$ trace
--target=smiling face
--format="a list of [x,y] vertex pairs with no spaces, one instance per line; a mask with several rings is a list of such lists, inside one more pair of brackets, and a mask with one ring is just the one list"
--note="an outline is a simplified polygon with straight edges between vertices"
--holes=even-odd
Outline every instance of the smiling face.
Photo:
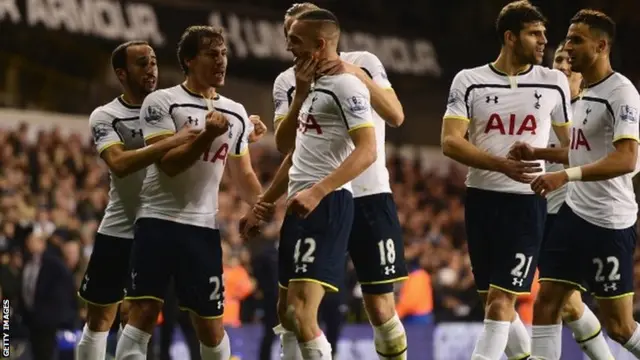
[[574,23],[570,25],[567,35],[565,49],[569,55],[572,71],[582,72],[592,66],[597,59],[600,52],[598,48],[602,46],[601,39],[592,32],[587,24],[581,23]]
[[228,61],[227,56],[227,48],[225,43],[220,39],[208,37],[203,37],[200,48],[196,56],[188,62],[190,74],[198,78],[200,83],[206,84],[212,87],[218,88],[223,86],[225,82],[226,70]]
[[129,89],[132,93],[137,94],[143,97],[155,90],[157,86],[158,70],[157,62],[155,53],[150,45],[133,45],[126,48],[126,67],[116,69],[116,74],[123,85]]

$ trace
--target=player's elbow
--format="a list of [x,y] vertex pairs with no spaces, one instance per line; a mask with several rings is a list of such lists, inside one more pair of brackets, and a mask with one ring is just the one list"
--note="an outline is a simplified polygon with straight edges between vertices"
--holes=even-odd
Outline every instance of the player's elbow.
[[628,156],[625,156],[622,162],[621,163],[621,172],[623,172],[623,174],[628,174],[634,172],[636,169],[637,159],[637,155],[635,154],[628,154]]
[[441,139],[441,146],[443,154],[448,157],[452,157],[452,156],[454,152],[456,142],[457,144],[457,139],[455,136],[451,135],[443,135]]
[[370,141],[365,141],[360,144],[356,147],[359,149],[360,156],[360,160],[363,166],[367,168],[373,164],[377,159],[377,151],[376,147],[375,138]]
[[401,108],[396,111],[393,112],[391,116],[387,119],[387,123],[392,127],[396,128],[401,126],[404,123],[405,117],[403,110]]
[[284,155],[286,155],[292,150],[293,146],[293,142],[286,138],[280,131],[276,130],[275,135],[275,139],[276,147],[279,152]]

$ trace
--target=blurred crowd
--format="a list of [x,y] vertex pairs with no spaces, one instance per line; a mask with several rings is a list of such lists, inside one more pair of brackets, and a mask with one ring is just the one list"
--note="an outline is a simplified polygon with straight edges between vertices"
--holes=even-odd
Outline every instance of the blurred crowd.
[[[23,125],[18,128],[0,131],[0,289],[2,298],[11,300],[14,336],[37,336],[39,329],[54,326],[59,329],[80,329],[84,318],[83,305],[75,294],[92,251],[94,235],[108,200],[108,170],[96,153],[90,139],[74,134],[64,137],[59,130],[39,131],[33,141],[29,139],[29,126]],[[418,157],[412,158],[396,155],[389,157],[388,164],[392,186],[404,232],[405,254],[410,272],[410,279],[397,286],[397,311],[406,322],[417,316],[428,315],[432,322],[481,321],[483,311],[476,293],[466,248],[464,221],[464,170],[452,164],[446,176],[422,164]],[[237,223],[249,207],[241,201],[233,184],[225,176],[221,190],[218,216],[223,238],[226,296],[225,323],[229,326],[260,322],[266,314],[272,314],[277,286],[277,248],[279,227],[284,215],[284,203],[279,204],[275,221],[263,227],[260,237],[247,242],[239,236]],[[350,263],[348,275],[341,294],[341,311],[346,322],[367,322],[361,302],[361,294]],[[282,159],[274,147],[265,141],[251,146],[253,166],[266,187]],[[47,270],[34,275],[32,269],[34,265]],[[640,265],[635,279],[640,282]]]

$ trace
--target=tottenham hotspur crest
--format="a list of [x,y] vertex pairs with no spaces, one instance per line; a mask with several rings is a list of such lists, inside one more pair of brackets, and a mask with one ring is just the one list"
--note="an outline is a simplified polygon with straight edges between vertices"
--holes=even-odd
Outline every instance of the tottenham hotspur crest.
[[234,124],[230,123],[228,125],[228,136],[230,140],[233,136],[233,125]]

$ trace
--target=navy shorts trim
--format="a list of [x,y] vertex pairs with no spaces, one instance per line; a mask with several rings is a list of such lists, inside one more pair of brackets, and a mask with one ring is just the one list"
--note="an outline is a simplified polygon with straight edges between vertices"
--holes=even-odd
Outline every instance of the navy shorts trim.
[[600,227],[585,220],[576,214],[567,204],[563,204],[559,211],[548,240],[542,248],[539,267],[540,273],[540,281],[553,281],[562,282],[574,285],[578,288],[585,290],[585,285],[592,291],[596,298],[610,299],[632,295],[634,291],[634,264],[633,260],[637,235],[635,225],[625,229],[611,229]]
[[281,230],[281,240],[279,246],[279,281],[280,287],[287,288],[290,281],[302,281],[313,282],[323,285],[328,291],[337,292],[344,282],[347,247],[353,220],[353,199],[351,193],[346,190],[338,190],[326,196],[306,219],[301,218],[294,214],[286,214]]
[[543,237],[547,208],[546,200],[537,195],[505,193],[471,188],[467,188],[467,195],[465,207],[465,220],[470,258],[477,289],[482,292],[492,287],[514,294],[526,294],[530,292],[538,261],[538,256]]
[[133,249],[131,253],[130,276],[126,299],[154,299],[162,302],[172,278],[175,282],[175,290],[182,310],[187,310],[203,318],[220,318],[224,311],[224,290],[221,239],[219,230],[151,218],[141,218],[136,221]]
[[407,279],[408,275],[404,257],[404,245],[402,229],[398,218],[397,209],[392,195],[389,192],[354,198],[354,219],[349,241],[349,254],[352,260],[360,284],[364,293],[375,294],[380,294],[393,292],[393,283]]
[[132,239],[121,238],[97,233],[95,237],[93,250],[78,292],[78,296],[83,300],[92,305],[101,306],[107,306],[120,303],[123,299],[129,273],[129,257],[131,252],[133,241]]

